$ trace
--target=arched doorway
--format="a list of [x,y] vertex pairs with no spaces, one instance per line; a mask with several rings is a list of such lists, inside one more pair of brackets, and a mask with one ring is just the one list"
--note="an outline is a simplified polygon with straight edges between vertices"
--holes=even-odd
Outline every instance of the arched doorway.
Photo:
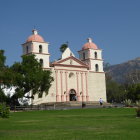
[[70,101],[77,101],[76,91],[73,89],[71,89],[69,93],[69,97]]

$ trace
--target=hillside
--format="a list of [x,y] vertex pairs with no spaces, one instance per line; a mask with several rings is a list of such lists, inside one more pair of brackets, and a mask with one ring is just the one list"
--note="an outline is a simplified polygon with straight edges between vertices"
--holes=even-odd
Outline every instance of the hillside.
[[120,64],[109,66],[105,68],[104,67],[105,72],[109,74],[112,78],[114,80],[117,82],[122,83],[125,81],[125,75],[129,74],[131,72],[136,70],[140,70],[140,57],[138,58],[137,58],[133,60],[128,61]]

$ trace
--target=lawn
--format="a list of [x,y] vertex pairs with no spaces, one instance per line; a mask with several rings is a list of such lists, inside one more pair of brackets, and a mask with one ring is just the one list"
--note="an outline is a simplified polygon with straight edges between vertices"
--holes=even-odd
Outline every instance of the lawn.
[[62,110],[39,111],[19,112],[12,112],[9,119],[4,119],[0,118],[0,140],[140,140],[140,118],[136,118],[135,109],[131,108],[107,108],[109,109],[102,108],[97,109],[84,109]]

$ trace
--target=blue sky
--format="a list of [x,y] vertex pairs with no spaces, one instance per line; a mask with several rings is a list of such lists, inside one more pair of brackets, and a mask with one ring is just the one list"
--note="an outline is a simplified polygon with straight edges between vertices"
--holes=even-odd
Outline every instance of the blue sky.
[[118,64],[137,57],[140,57],[140,0],[0,0],[0,49],[4,49],[7,57],[7,64],[12,65],[16,61],[21,61],[22,49],[21,44],[25,42],[34,27],[35,26],[39,33],[45,40],[45,41],[50,42],[49,51],[51,55],[51,61],[60,57],[61,53],[60,54],[59,49],[60,45],[68,41],[70,49],[72,50],[74,54],[78,57],[78,52],[86,42],[87,37],[92,37],[95,44],[101,49],[103,49],[103,57],[105,61],[114,64]]

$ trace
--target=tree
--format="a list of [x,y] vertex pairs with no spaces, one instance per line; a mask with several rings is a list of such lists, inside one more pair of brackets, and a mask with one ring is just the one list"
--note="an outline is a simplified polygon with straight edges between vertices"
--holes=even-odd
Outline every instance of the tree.
[[5,55],[4,57],[4,50],[0,50],[0,102],[7,102],[8,98],[9,97],[5,95],[4,90],[5,88],[9,88],[12,84],[11,80],[12,78],[12,73],[9,68],[9,67],[5,65],[6,57]]
[[108,74],[106,74],[106,87],[107,91],[106,89],[107,93],[107,101],[110,102],[115,102],[119,103],[125,100],[126,98],[126,94],[124,86],[119,84],[113,80],[112,81],[112,77]]
[[[17,62],[11,66],[11,70],[12,70],[14,74],[13,79],[13,84],[15,88],[15,94],[12,96],[16,99],[24,97],[29,98],[34,98],[34,95],[37,94],[38,94],[39,97],[41,97],[44,91],[47,95],[48,93],[48,91],[51,86],[51,81],[52,83],[53,79],[51,76],[51,71],[47,70],[48,71],[43,70],[41,64],[35,59],[35,55],[30,55],[28,56],[22,56],[22,61],[21,63]],[[31,92],[32,90],[32,95],[27,95],[25,94]]]
[[65,43],[61,45],[60,48],[60,52],[64,53],[63,52],[67,49],[65,48],[68,48],[68,43]]
[[134,102],[139,101],[140,99],[140,83],[136,84],[128,85],[127,90],[127,98],[130,99]]
[[125,75],[124,77],[125,81],[125,85],[124,83],[127,95],[127,99],[133,100],[132,101],[132,102],[136,102],[136,101],[140,100],[140,70],[136,69],[137,70],[134,70],[126,74]]
[[4,50],[0,50],[0,69],[6,66],[5,65],[6,56],[4,56]]

